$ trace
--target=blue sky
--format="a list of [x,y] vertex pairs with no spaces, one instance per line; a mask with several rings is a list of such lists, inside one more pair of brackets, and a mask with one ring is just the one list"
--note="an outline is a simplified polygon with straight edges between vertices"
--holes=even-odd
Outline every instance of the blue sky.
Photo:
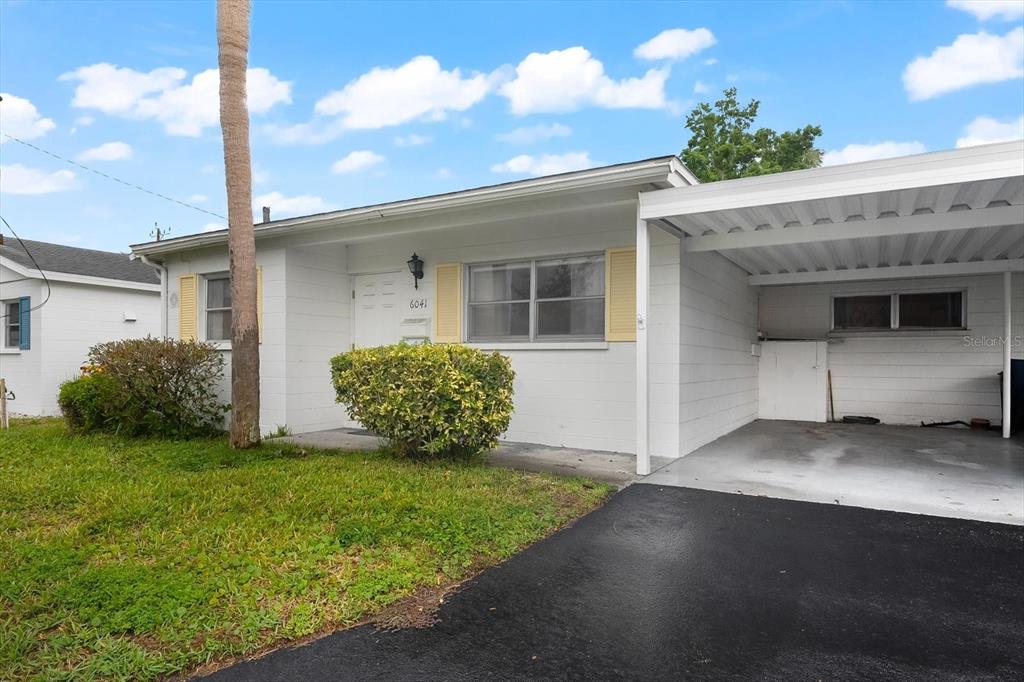
[[[759,124],[786,130],[814,122],[825,129],[820,142],[829,164],[1018,137],[1024,124],[1024,2],[944,2],[698,3],[348,3],[256,2],[253,7],[250,88],[256,204],[270,203],[275,218],[459,189],[565,170],[675,153],[686,143],[685,114],[699,100],[713,101],[725,87],[736,86],[742,99],[762,100]],[[0,11],[0,130],[64,157],[215,213],[225,215],[221,141],[216,119],[215,5],[211,2],[4,2]],[[155,221],[176,236],[223,225],[223,220],[125,187],[0,137],[0,212],[24,237],[117,251],[147,239]]]

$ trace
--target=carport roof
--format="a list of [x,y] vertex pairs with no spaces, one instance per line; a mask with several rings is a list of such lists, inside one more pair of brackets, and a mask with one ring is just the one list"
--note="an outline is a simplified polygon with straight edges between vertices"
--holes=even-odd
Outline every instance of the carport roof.
[[749,273],[753,285],[951,275],[1024,270],[1024,140],[976,147],[641,193],[639,218],[671,228],[681,234],[686,252],[717,251]]

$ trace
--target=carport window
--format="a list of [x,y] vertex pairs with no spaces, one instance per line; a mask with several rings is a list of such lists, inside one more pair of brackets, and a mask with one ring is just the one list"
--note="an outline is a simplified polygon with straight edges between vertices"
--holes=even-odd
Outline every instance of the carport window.
[[833,330],[842,331],[940,329],[963,329],[964,315],[964,291],[948,291],[944,292],[926,292],[896,293],[833,297]]
[[467,334],[470,341],[486,341],[503,340],[514,341],[601,340],[604,336],[605,294],[605,258],[602,254],[468,266]]

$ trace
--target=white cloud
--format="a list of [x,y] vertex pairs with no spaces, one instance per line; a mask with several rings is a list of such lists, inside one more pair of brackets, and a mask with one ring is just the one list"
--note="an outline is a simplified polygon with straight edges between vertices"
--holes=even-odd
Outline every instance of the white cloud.
[[286,196],[276,191],[254,197],[253,202],[254,210],[261,212],[263,206],[269,206],[274,219],[291,216],[318,213],[333,210],[333,206],[320,197],[313,195]]
[[710,86],[699,80],[694,83],[693,92],[696,94],[707,94],[710,90]]
[[539,156],[523,155],[516,156],[502,163],[493,165],[491,171],[497,173],[503,173],[524,174],[534,176],[550,175],[589,168],[596,165],[590,158],[588,152],[570,152],[556,155],[551,154]]
[[670,72],[667,67],[649,70],[644,76],[616,81],[605,75],[603,63],[592,57],[589,51],[581,46],[544,53],[531,53],[516,66],[514,79],[504,84],[499,91],[509,100],[512,112],[519,115],[541,112],[568,112],[590,105],[606,108],[636,108],[659,109],[668,107],[664,87]]
[[1024,16],[1024,3],[1019,0],[947,0],[947,6],[955,9],[959,9],[974,15],[980,22],[995,18],[1008,21]]
[[1015,140],[1024,138],[1024,116],[1003,122],[990,117],[978,116],[966,126],[963,136],[957,139],[955,147],[959,148]]
[[716,44],[716,39],[709,29],[701,27],[693,30],[679,28],[666,30],[635,48],[634,56],[640,59],[649,60],[673,60],[684,59]]
[[203,194],[193,194],[188,197],[187,200],[188,203],[203,203],[208,200],[208,196]]
[[493,86],[493,78],[477,72],[464,78],[458,68],[445,72],[433,56],[418,56],[396,68],[377,67],[345,85],[342,89],[328,93],[315,106],[316,113],[325,116],[339,116],[342,126],[347,129],[376,129],[420,119],[436,121],[445,119],[449,112],[465,111],[483,99]]
[[1024,27],[1018,27],[1001,37],[984,32],[959,35],[951,45],[936,48],[929,57],[919,57],[908,65],[903,74],[904,86],[911,100],[924,100],[953,91],[978,84],[999,82],[1024,76]]
[[507,133],[497,135],[498,140],[512,144],[530,144],[558,137],[567,137],[571,135],[572,131],[570,127],[559,123],[541,124],[517,128]]
[[[179,68],[168,67],[155,69],[146,73],[105,63],[98,63],[63,74],[59,79],[78,81],[71,106],[98,110],[110,115],[137,120],[153,119],[161,122],[167,134],[194,137],[201,135],[204,129],[219,124],[219,70],[210,69],[197,73],[190,82],[185,82],[188,72]],[[279,79],[264,68],[252,68],[247,71],[247,102],[251,114],[262,114],[278,104],[291,102],[291,83]]]
[[74,120],[75,125],[78,126],[86,127],[91,125],[95,122],[95,118],[92,116],[86,116],[88,115],[76,117]]
[[214,222],[210,222],[205,224],[202,228],[202,232],[210,232],[227,229],[227,226],[221,223]]
[[18,164],[12,165],[0,165],[0,193],[25,195],[44,194],[69,190],[76,187],[75,174],[70,170],[60,170],[50,173]]
[[395,137],[393,141],[396,146],[403,147],[407,147],[424,145],[432,142],[432,137],[412,133],[407,135]]
[[125,142],[117,141],[102,144],[98,146],[86,150],[80,153],[77,157],[79,161],[112,161],[123,160],[132,158],[134,152],[131,146]]
[[377,165],[384,161],[385,157],[370,150],[358,150],[351,152],[341,159],[332,164],[331,169],[332,173],[337,174],[351,173]]
[[443,179],[449,179],[452,175],[452,171],[446,167],[442,167],[437,169],[435,173],[436,177]]
[[839,150],[826,151],[822,158],[822,165],[827,166],[861,162],[922,153],[927,151],[925,146],[918,141],[904,142],[885,141],[875,144],[849,144]]
[[[6,93],[0,93],[3,100],[0,104],[0,132],[25,140],[39,138],[57,126],[52,119],[42,117],[30,100]],[[5,136],[0,135],[0,145],[8,140]]]
[[708,66],[712,66],[717,64],[719,59],[715,58],[709,58],[702,61],[703,65]]

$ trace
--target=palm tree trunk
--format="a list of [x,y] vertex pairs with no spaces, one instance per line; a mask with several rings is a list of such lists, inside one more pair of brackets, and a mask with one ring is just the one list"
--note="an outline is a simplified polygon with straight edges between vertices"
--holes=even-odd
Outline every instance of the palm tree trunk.
[[232,311],[231,390],[232,413],[230,432],[230,444],[236,448],[252,447],[260,442],[259,415],[260,410],[259,377],[259,334],[257,324],[257,301],[255,245],[251,202],[251,166],[246,88],[250,6],[248,0],[217,0],[217,35],[219,52],[220,96],[220,116],[223,138],[229,233],[228,237]]

